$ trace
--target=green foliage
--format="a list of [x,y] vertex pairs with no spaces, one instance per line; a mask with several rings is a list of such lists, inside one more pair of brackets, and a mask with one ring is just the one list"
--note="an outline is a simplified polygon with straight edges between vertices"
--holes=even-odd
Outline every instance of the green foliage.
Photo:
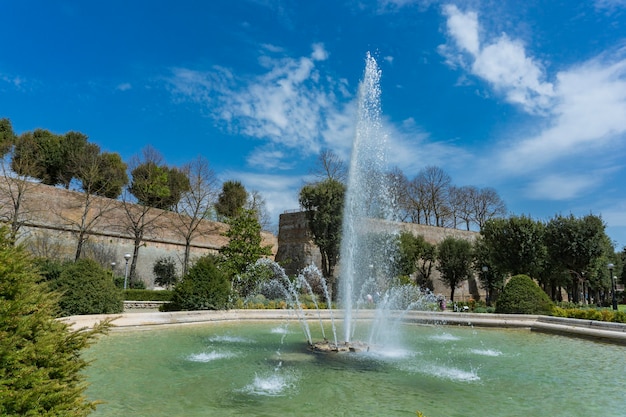
[[241,298],[245,299],[252,294],[255,290],[259,289],[262,284],[268,282],[276,277],[275,271],[269,262],[263,262],[265,258],[261,258],[256,262],[247,266],[245,272],[237,275],[233,281],[233,290]]
[[220,310],[227,309],[231,291],[231,286],[228,274],[218,267],[218,258],[212,255],[208,255],[198,259],[195,264],[176,286],[173,292],[171,302],[166,309],[171,310]]
[[0,415],[8,417],[21,416],[73,417],[86,416],[94,409],[96,404],[88,401],[84,395],[86,384],[82,371],[88,364],[79,353],[93,342],[96,335],[105,332],[109,325],[107,321],[88,331],[71,331],[67,324],[55,319],[57,308],[57,296],[47,290],[46,283],[40,283],[41,279],[30,257],[22,247],[12,247],[5,238],[6,230],[0,228]]
[[262,246],[261,227],[258,221],[256,214],[253,210],[242,210],[238,216],[228,219],[227,223],[230,227],[223,235],[229,238],[229,242],[219,250],[223,258],[224,265],[226,269],[232,276],[244,273],[247,267],[255,262],[262,257],[271,255],[271,246]]
[[496,304],[496,313],[513,314],[539,314],[548,315],[552,314],[553,304],[547,295],[531,278],[526,275],[517,275],[512,277],[506,285]]
[[124,291],[124,300],[133,301],[170,301],[172,297],[173,291],[167,290],[157,290],[135,289],[128,289]]
[[422,235],[416,236],[409,232],[402,232],[399,237],[398,254],[399,255],[398,262],[399,274],[402,276],[408,276],[415,273],[416,278],[415,283],[422,288],[428,288],[432,290],[434,286],[431,278],[431,274],[436,260],[436,246],[426,241]]
[[62,294],[59,303],[62,316],[92,314],[106,314],[119,313],[123,311],[123,294],[114,284],[110,272],[101,267],[97,262],[89,259],[81,259],[75,262],[69,262],[63,265],[63,270],[57,279],[51,281],[51,287]]
[[513,216],[507,219],[491,219],[485,223],[480,232],[491,256],[492,266],[502,273],[515,274],[526,274],[536,277],[542,269],[546,258],[546,248],[543,241],[544,237],[545,227],[542,223],[525,216]]
[[619,311],[616,312],[612,310],[606,309],[584,308],[568,307],[556,306],[553,310],[553,315],[557,317],[574,318],[579,319],[609,322],[626,323],[626,313]]
[[304,186],[300,191],[299,202],[305,210],[308,226],[313,236],[313,240],[318,247],[322,256],[322,272],[327,279],[333,276],[333,271],[338,261],[340,247],[345,191],[345,185],[338,181],[330,178],[321,182]]
[[155,276],[154,284],[168,288],[176,284],[178,277],[176,271],[176,265],[174,259],[171,257],[160,257],[155,263],[153,267],[153,272]]
[[0,158],[4,157],[11,149],[17,138],[13,130],[11,122],[8,118],[2,118],[0,121]]
[[472,264],[473,256],[471,243],[463,239],[458,239],[448,235],[438,246],[437,254],[438,263],[437,268],[441,275],[440,280],[446,284],[451,290],[450,300],[454,302],[454,293],[455,288],[459,287],[464,280],[469,279],[472,275]]
[[247,192],[241,182],[237,181],[225,181],[222,186],[222,190],[218,197],[218,201],[215,205],[216,213],[222,218],[228,219],[237,216],[244,206],[247,199]]
[[159,165],[155,162],[150,161],[141,164],[134,168],[131,173],[132,179],[129,190],[137,199],[141,205],[167,210],[172,209],[180,200],[182,193],[188,191],[190,187],[189,180],[185,174],[175,168],[169,168],[164,165]]

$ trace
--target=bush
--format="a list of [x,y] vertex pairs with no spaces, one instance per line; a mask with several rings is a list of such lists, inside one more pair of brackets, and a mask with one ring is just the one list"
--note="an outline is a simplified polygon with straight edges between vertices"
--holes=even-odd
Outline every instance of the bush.
[[155,276],[154,284],[167,288],[174,286],[178,280],[176,269],[176,265],[174,259],[170,257],[160,257],[155,263],[153,267],[153,272]]
[[216,310],[227,309],[229,300],[231,293],[231,284],[227,274],[218,268],[218,261],[215,256],[209,255],[198,259],[196,263],[176,286],[173,292],[171,302],[166,308],[171,311],[174,310]]
[[170,301],[173,293],[173,291],[165,290],[156,290],[134,289],[129,289],[124,292],[124,300],[137,301]]
[[14,247],[6,240],[6,230],[0,229],[0,415],[9,417],[20,416],[86,416],[95,408],[96,402],[88,402],[84,394],[86,386],[83,371],[88,363],[81,355],[81,351],[90,345],[98,334],[103,333],[109,325],[107,321],[99,325],[94,330],[82,331],[72,331],[67,324],[55,319],[57,311],[57,295],[49,291],[25,250],[21,247]]
[[512,277],[506,285],[496,304],[496,313],[513,314],[539,314],[548,315],[552,314],[553,304],[546,293],[527,275],[517,275]]
[[51,287],[61,293],[59,304],[62,316],[92,314],[106,314],[119,313],[123,311],[123,292],[114,285],[110,272],[104,269],[95,261],[88,259],[81,259],[75,262],[69,262],[63,265],[63,270],[57,279],[51,281]]

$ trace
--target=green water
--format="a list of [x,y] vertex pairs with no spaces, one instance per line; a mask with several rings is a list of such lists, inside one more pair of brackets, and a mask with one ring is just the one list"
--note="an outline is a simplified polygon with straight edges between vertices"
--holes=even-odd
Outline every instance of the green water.
[[624,347],[519,330],[502,330],[406,325],[402,348],[390,348],[381,353],[329,355],[308,352],[300,326],[296,324],[258,322],[241,324],[210,324],[113,333],[101,339],[87,354],[94,362],[87,372],[90,385],[88,397],[104,401],[97,409],[94,416],[375,416],[415,416],[418,409],[427,417],[510,416],[626,416],[626,360]]

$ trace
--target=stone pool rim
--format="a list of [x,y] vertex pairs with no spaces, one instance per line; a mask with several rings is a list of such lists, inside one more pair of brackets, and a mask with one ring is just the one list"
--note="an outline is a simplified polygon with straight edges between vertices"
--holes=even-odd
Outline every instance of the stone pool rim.
[[[412,311],[402,313],[402,320],[406,323],[433,325],[486,327],[506,329],[514,328],[553,334],[558,334],[604,342],[626,345],[626,324],[579,319],[537,315],[476,313],[440,312]],[[223,322],[268,321],[297,320],[295,313],[288,310],[247,310],[156,312],[108,314],[69,316],[59,319],[69,324],[72,329],[87,329],[106,319],[113,319],[111,331],[129,331],[167,326],[216,323]],[[310,322],[321,319],[327,321],[331,319],[330,310],[304,310],[304,316]],[[375,310],[360,310],[358,320],[373,320]],[[343,310],[332,310],[332,317],[336,320],[343,320]]]

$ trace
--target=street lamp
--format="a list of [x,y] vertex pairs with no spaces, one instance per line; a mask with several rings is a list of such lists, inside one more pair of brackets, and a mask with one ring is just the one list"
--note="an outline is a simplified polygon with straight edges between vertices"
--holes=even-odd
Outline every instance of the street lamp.
[[124,256],[125,260],[125,273],[124,286],[124,290],[128,289],[127,288],[128,272],[128,264],[130,257],[131,259],[131,255],[130,253],[126,253]]
[[116,262],[111,262],[111,275],[114,279],[114,272],[116,264]]
[[487,305],[490,305],[491,297],[491,280],[489,280],[487,275],[489,267],[485,265],[486,266],[482,266],[483,278],[483,280],[487,282],[487,288],[486,301]]
[[616,296],[615,277],[613,275],[613,271],[614,265],[611,263],[607,264],[610,274],[611,283],[612,297],[612,306],[613,310],[618,310],[618,308]]

